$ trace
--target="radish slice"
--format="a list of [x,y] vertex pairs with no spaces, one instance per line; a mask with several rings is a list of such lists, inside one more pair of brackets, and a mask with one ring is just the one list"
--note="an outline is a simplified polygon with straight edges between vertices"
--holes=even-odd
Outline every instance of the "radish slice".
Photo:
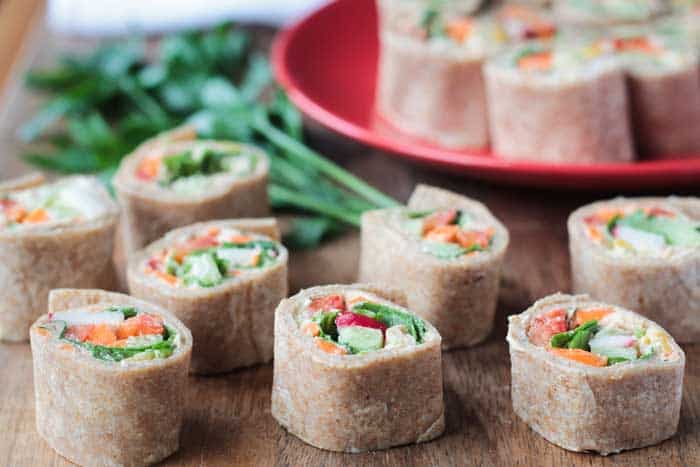
[[666,244],[665,238],[663,236],[651,233],[625,226],[616,226],[614,230],[614,236],[628,243],[638,250],[658,250],[664,247]]
[[108,311],[94,312],[79,310],[60,312],[53,313],[51,317],[52,321],[64,321],[69,326],[92,324],[106,324],[116,326],[120,325],[124,321],[124,317],[123,313],[116,311]]

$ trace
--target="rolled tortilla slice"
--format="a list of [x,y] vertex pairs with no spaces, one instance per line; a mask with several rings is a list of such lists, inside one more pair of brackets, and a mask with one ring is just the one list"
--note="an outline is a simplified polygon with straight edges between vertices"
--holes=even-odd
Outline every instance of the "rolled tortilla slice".
[[366,285],[331,285],[308,289],[280,303],[275,316],[275,341],[274,374],[271,411],[274,418],[291,433],[313,446],[333,451],[360,452],[431,440],[441,435],[444,429],[440,336],[433,326],[417,317],[396,302],[403,302],[402,294],[389,289]]
[[623,24],[640,23],[651,21],[668,11],[668,4],[663,0],[553,0],[553,8],[558,20],[566,24],[573,24],[583,26],[595,26],[600,27]]
[[18,178],[7,180],[0,182],[0,194],[2,194],[23,189],[31,188],[45,183],[45,177],[41,174],[37,172],[33,172]]
[[612,57],[598,45],[549,47],[535,44],[523,44],[489,61],[485,68],[492,147],[499,157],[510,160],[528,160],[552,163],[568,163],[583,164],[627,162],[634,158],[628,112],[627,93],[623,72]]
[[672,40],[657,34],[635,30],[617,35],[611,42],[626,70],[629,85],[630,110],[638,150],[642,156],[696,156],[700,151],[700,68],[696,50],[689,45],[673,44]]
[[263,152],[254,147],[233,142],[196,140],[196,133],[190,127],[184,127],[146,142],[123,160],[113,182],[123,209],[121,233],[122,248],[126,257],[175,228],[201,221],[224,218],[261,217],[269,213],[267,193],[268,158]]
[[360,269],[359,275],[360,281],[398,287],[406,293],[409,307],[420,316],[434,324],[440,332],[444,350],[474,345],[486,339],[492,328],[497,302],[501,267],[509,241],[508,231],[481,203],[443,189],[419,185],[411,196],[407,208],[396,208],[367,212],[362,217]]
[[273,355],[274,310],[281,300],[287,296],[287,251],[279,242],[279,232],[275,219],[241,219],[200,223],[172,231],[132,257],[128,270],[129,291],[134,295],[166,307],[191,330],[195,341],[191,369],[193,373],[208,374],[225,372],[237,368],[269,362]]
[[49,314],[41,317],[31,328],[31,343],[34,366],[34,380],[37,430],[53,449],[72,462],[85,466],[144,466],[158,462],[178,449],[187,384],[187,377],[192,345],[191,334],[185,326],[165,309],[125,295],[93,290],[52,290],[49,300]]
[[660,326],[638,314],[623,308],[592,300],[588,296],[555,294],[538,301],[525,312],[510,317],[507,339],[510,347],[512,400],[515,413],[535,431],[549,441],[565,449],[573,451],[593,451],[604,455],[655,444],[672,436],[677,431],[681,402],[685,357],[682,350]]
[[451,13],[447,10],[428,10],[422,16],[414,14],[396,14],[381,22],[379,71],[377,101],[378,112],[393,125],[405,132],[443,146],[483,148],[489,144],[484,85],[481,70],[484,59],[503,45],[507,37],[496,21],[488,17],[468,17]]
[[89,287],[114,288],[115,276],[111,258],[119,212],[118,208],[100,182],[96,178],[79,176],[62,179],[54,183],[36,186],[42,181],[36,177],[24,178],[15,183],[3,185],[11,190],[0,192],[0,339],[12,341],[28,340],[30,325],[45,311],[49,290],[59,287]]
[[665,327],[680,342],[700,342],[700,279],[698,272],[700,265],[700,198],[621,198],[593,203],[574,211],[568,219],[569,243],[571,259],[573,290],[579,293],[588,293],[599,299],[637,310]]

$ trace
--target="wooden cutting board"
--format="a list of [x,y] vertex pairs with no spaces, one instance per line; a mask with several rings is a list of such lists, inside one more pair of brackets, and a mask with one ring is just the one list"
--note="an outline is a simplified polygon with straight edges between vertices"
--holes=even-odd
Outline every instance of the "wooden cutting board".
[[[604,458],[594,455],[570,453],[544,441],[514,415],[510,401],[509,357],[505,339],[507,315],[521,312],[536,299],[553,292],[569,290],[569,268],[565,219],[574,208],[612,193],[576,194],[493,186],[427,171],[310,126],[310,141],[313,146],[398,199],[405,200],[417,182],[442,186],[484,201],[510,230],[512,244],[506,260],[496,327],[488,342],[472,349],[445,353],[443,359],[447,424],[445,436],[431,443],[357,455],[331,453],[310,447],[282,430],[270,416],[271,365],[263,366],[218,377],[191,377],[186,411],[180,450],[164,463],[172,466],[217,465],[313,465],[336,466],[354,465],[405,466],[411,465],[556,466],[700,466],[700,345],[686,346],[687,363],[681,419],[678,435],[660,445]],[[70,464],[51,450],[35,432],[30,348],[26,344],[0,345],[0,464],[20,467]],[[18,161],[23,148],[14,136],[18,126],[30,116],[40,102],[40,97],[28,94],[21,86],[21,71],[27,67],[50,63],[63,51],[89,50],[94,42],[50,35],[41,21],[36,21],[23,43],[15,72],[11,74],[0,110],[0,180],[29,170]],[[349,234],[312,251],[292,253],[290,281],[293,289],[323,283],[354,281],[358,254],[357,234]],[[257,33],[264,44],[269,37],[269,33]],[[2,0],[1,6],[18,0]]]

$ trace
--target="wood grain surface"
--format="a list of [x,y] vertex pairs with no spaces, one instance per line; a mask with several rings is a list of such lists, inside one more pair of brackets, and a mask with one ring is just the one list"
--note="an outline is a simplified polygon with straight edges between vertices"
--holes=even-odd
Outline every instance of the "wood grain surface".
[[[681,419],[678,435],[660,445],[604,458],[594,455],[570,453],[544,441],[514,415],[510,401],[509,355],[505,342],[506,316],[522,311],[536,299],[553,292],[570,290],[565,219],[575,207],[616,193],[582,194],[513,188],[485,184],[432,172],[361,146],[309,125],[310,144],[398,199],[405,200],[417,182],[428,183],[454,190],[483,201],[510,229],[512,240],[505,266],[496,327],[488,342],[472,349],[445,353],[443,358],[447,425],[446,435],[431,443],[357,455],[330,453],[306,445],[280,428],[270,416],[271,365],[263,366],[218,377],[191,377],[186,411],[180,450],[164,464],[176,466],[226,465],[279,466],[315,465],[330,466],[439,466],[685,466],[700,465],[700,346],[685,346],[687,361]],[[47,446],[35,432],[30,348],[26,345],[0,345],[0,465],[12,466],[70,465]],[[354,281],[359,253],[357,234],[350,234],[323,245],[319,250],[291,254],[291,281],[293,289],[323,283]],[[0,109],[0,180],[27,171],[17,158],[23,149],[14,136],[17,127],[36,107],[40,99],[23,91],[15,73]],[[40,25],[28,39],[27,64],[46,64],[56,57],[59,50],[89,49],[91,42],[51,36]]]

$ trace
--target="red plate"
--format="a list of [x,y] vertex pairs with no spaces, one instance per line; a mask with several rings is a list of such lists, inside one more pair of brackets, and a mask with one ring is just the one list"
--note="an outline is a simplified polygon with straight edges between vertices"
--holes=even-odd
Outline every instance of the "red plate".
[[434,146],[399,132],[381,121],[374,112],[375,83],[378,51],[377,28],[377,15],[373,0],[335,0],[279,34],[273,47],[272,58],[276,77],[289,94],[291,99],[310,117],[327,127],[351,138],[409,159],[468,176],[514,184],[567,188],[628,190],[632,189],[688,186],[700,182],[700,158],[652,160],[626,164],[582,165],[556,165],[532,162],[510,162],[499,159],[486,151],[454,150]]

